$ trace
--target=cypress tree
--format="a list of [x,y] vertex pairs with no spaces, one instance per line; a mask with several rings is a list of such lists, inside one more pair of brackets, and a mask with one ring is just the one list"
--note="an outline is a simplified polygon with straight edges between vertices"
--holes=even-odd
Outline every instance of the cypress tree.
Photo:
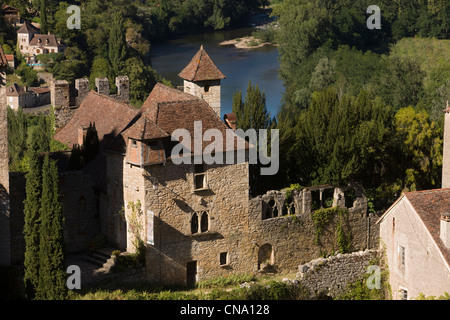
[[39,211],[42,185],[41,184],[41,166],[36,152],[30,152],[30,158],[29,171],[26,176],[26,198],[24,202],[24,230],[25,246],[24,269],[24,278],[26,293],[28,298],[34,298],[35,292],[38,286],[39,264],[39,244],[40,238],[39,234],[40,220]]
[[40,19],[41,17],[40,27],[42,34],[47,34],[48,30],[47,15],[47,11],[46,0],[41,0],[40,3]]
[[41,217],[40,232],[39,271],[39,279],[36,297],[40,299],[60,300],[65,298],[66,294],[66,276],[64,266],[64,243],[63,226],[64,220],[59,196],[58,181],[58,173],[55,161],[50,160],[48,155],[46,155],[44,161],[42,172],[42,192],[40,213]]
[[125,32],[122,14],[120,12],[114,14],[109,39],[109,58],[111,65],[114,77],[118,76],[123,68],[123,66],[126,54],[126,47]]

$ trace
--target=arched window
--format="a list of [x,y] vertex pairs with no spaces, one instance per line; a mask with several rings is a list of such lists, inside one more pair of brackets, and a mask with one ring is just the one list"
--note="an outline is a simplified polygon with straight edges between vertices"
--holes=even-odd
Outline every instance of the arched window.
[[208,213],[205,211],[204,211],[201,216],[201,221],[200,225],[201,229],[201,232],[205,232],[208,231],[209,227],[209,222]]
[[198,232],[198,217],[197,213],[195,213],[192,215],[191,222],[191,233],[194,234]]

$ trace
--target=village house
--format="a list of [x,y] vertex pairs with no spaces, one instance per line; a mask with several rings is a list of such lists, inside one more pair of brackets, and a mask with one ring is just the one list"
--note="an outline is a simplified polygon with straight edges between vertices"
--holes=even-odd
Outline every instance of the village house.
[[50,88],[32,87],[23,87],[17,84],[12,84],[6,88],[6,93],[7,103],[13,110],[17,110],[20,108],[30,108],[42,106],[46,105],[50,105],[51,99],[51,92]]
[[17,34],[17,44],[21,54],[23,55],[27,63],[31,65],[34,65],[38,63],[37,59],[37,55],[42,54],[55,53],[59,53],[64,51],[65,46],[61,43],[61,39],[59,39],[54,35],[50,34],[41,34],[39,29],[27,21],[24,21],[23,25],[18,29]]
[[429,296],[439,296],[450,292],[450,145],[450,109],[447,105],[445,112],[444,147],[442,181],[442,189],[438,189],[403,193],[399,199],[391,206],[377,222],[380,227],[381,245],[385,250],[390,273],[390,283],[394,299],[408,299],[415,298],[422,294]]

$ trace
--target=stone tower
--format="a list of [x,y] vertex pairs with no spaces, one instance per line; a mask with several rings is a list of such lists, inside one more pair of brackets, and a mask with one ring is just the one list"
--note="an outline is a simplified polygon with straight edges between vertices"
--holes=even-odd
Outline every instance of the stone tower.
[[447,105],[444,111],[445,115],[444,133],[443,148],[443,154],[442,175],[442,188],[450,188],[450,108],[448,100]]
[[0,265],[11,265],[10,233],[10,209],[9,186],[9,164],[8,141],[7,111],[6,90],[6,69],[7,63],[5,55],[0,45]]
[[184,92],[191,94],[204,100],[210,105],[220,118],[221,106],[221,80],[225,78],[224,74],[219,70],[202,46],[191,61],[178,76],[184,80]]

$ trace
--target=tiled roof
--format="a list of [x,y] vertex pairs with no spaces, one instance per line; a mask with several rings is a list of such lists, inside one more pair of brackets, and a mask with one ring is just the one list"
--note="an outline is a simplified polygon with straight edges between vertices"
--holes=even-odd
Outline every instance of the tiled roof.
[[[233,141],[233,145],[227,145],[226,141],[227,131],[229,129],[209,105],[202,99],[195,98],[190,100],[180,101],[175,101],[155,103],[151,108],[147,109],[145,114],[161,129],[171,135],[176,129],[185,129],[190,133],[192,142],[190,146],[184,145],[193,152],[194,148],[194,121],[201,121],[202,129],[202,137],[207,129],[217,129],[220,131],[223,138],[223,150],[237,150],[237,143]],[[202,140],[202,150],[212,142]],[[248,149],[248,144],[244,142],[245,148]],[[241,138],[237,138],[237,140],[241,140]]]
[[56,133],[54,138],[57,140],[70,146],[78,142],[78,126],[88,126],[92,123],[95,123],[96,130],[100,141],[104,140],[104,136],[115,137],[133,121],[137,119],[139,115],[139,111],[128,104],[100,94],[94,91],[90,91],[77,110],[69,122]]
[[26,94],[26,93],[23,87],[15,83],[7,87],[6,94],[8,96],[17,96],[21,95]]
[[414,192],[408,192],[404,194],[414,208],[420,218],[421,219],[439,248],[447,262],[450,266],[450,249],[446,248],[440,237],[440,217],[442,213],[450,213],[450,188],[446,189],[438,189]]
[[129,128],[121,133],[123,135],[130,138],[137,140],[146,140],[162,138],[168,137],[169,135],[158,127],[149,119],[145,116],[143,116]]
[[216,66],[202,46],[196,54],[191,61],[179,75],[179,77],[189,81],[203,81],[224,79],[225,77],[221,71]]
[[194,96],[186,93],[177,89],[169,87],[160,83],[157,83],[142,106],[141,109],[142,113],[146,113],[146,112],[154,107],[156,103],[164,102],[177,101],[193,100],[198,99]]
[[37,46],[36,45],[55,47],[60,46],[60,44],[57,39],[55,35],[49,35],[35,34],[30,42],[30,46],[31,45]]
[[26,33],[24,34],[39,33],[40,31],[40,30],[34,26],[29,22],[25,20],[22,26],[18,29],[17,33]]

